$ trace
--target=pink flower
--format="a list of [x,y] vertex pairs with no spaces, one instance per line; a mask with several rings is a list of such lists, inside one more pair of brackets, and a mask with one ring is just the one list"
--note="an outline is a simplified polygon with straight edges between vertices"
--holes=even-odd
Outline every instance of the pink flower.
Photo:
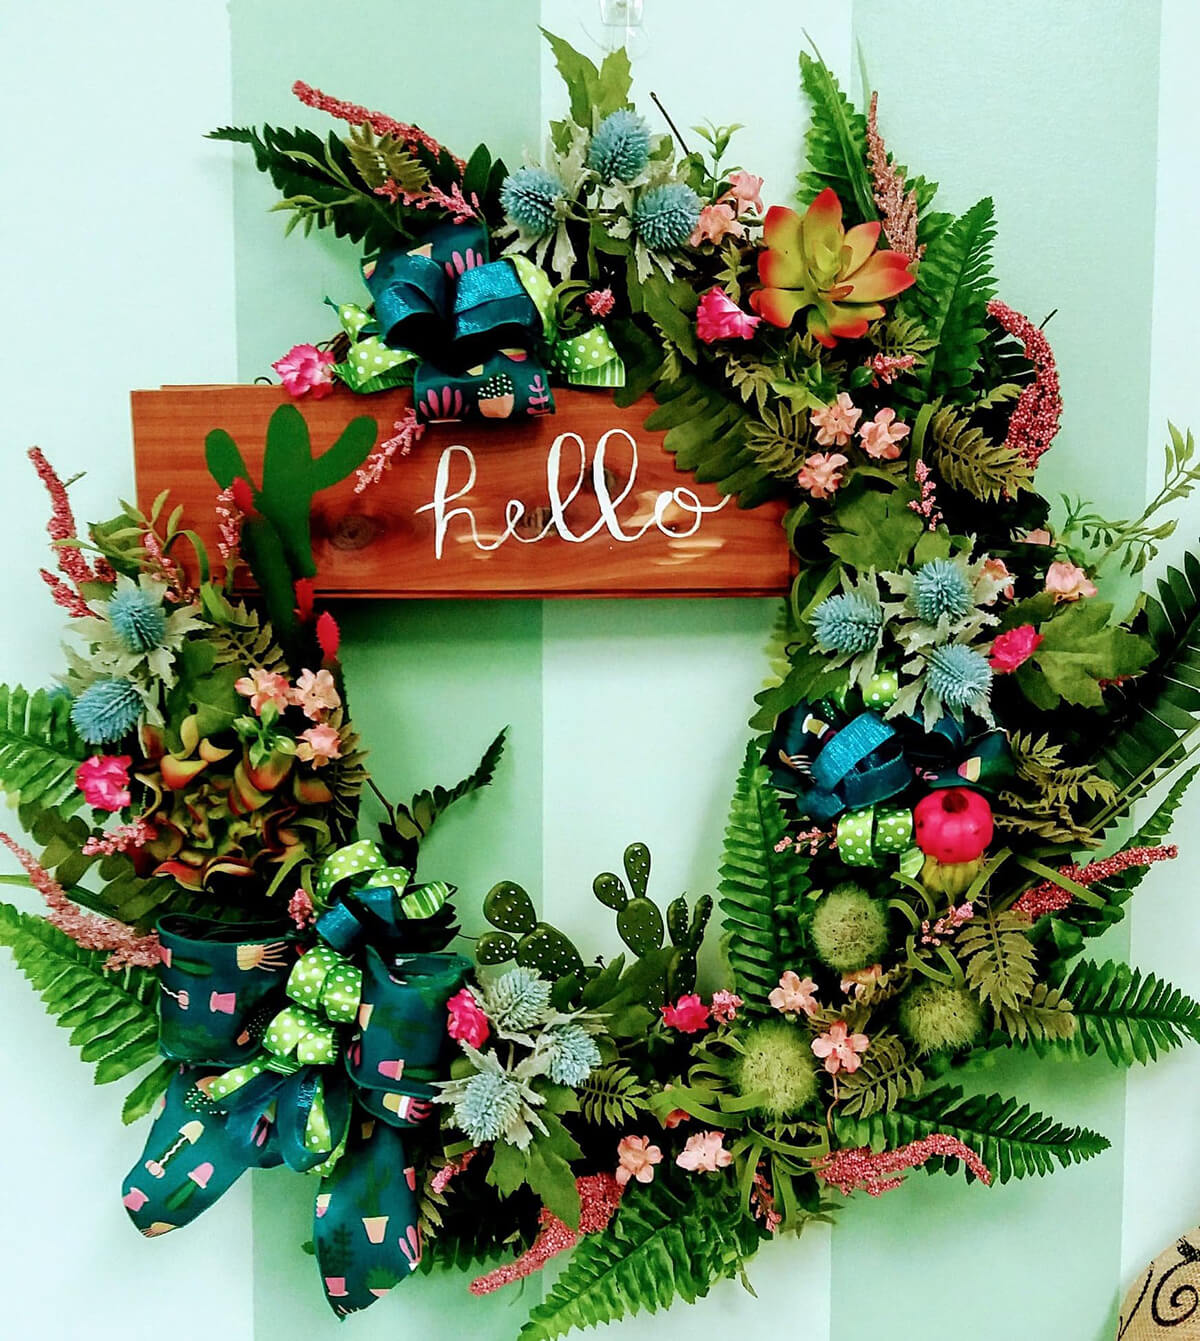
[[616,302],[611,289],[607,287],[601,290],[592,290],[585,295],[584,302],[590,314],[601,319],[610,314]]
[[301,707],[306,717],[313,721],[319,721],[327,712],[340,706],[341,702],[332,674],[326,669],[322,669],[315,673],[306,669],[301,672],[292,696],[294,702]]
[[662,1149],[649,1143],[649,1138],[642,1136],[624,1136],[618,1144],[619,1166],[616,1170],[615,1177],[618,1184],[623,1187],[632,1179],[644,1184],[650,1183],[654,1177],[654,1166],[662,1161]]
[[764,179],[746,171],[740,171],[732,174],[729,179],[730,186],[728,194],[736,202],[738,215],[744,215],[752,210],[761,214],[763,210],[761,191]]
[[[982,568],[982,576],[994,586],[998,594],[1009,598],[1013,597],[1013,589],[1012,576],[1003,560],[987,557],[984,562]],[[994,595],[990,600],[986,600],[982,603],[988,605],[993,604],[996,598]]]
[[129,770],[132,760],[130,756],[111,756],[100,755],[90,757],[80,764],[75,775],[76,784],[90,806],[96,809],[114,812],[130,805]]
[[696,329],[698,338],[705,343],[712,343],[719,339],[752,339],[761,318],[743,312],[720,287],[714,286],[704,293],[700,299],[696,315]]
[[831,454],[813,454],[808,457],[803,468],[798,472],[797,481],[799,486],[808,490],[815,499],[823,499],[832,495],[842,482],[841,468],[848,464],[848,458],[838,452]]
[[867,422],[857,431],[863,450],[874,459],[894,460],[900,456],[899,442],[910,433],[910,428],[906,424],[894,422],[896,418],[895,411],[888,406],[877,412],[873,420]]
[[860,1065],[860,1054],[869,1048],[869,1037],[860,1033],[850,1034],[844,1021],[837,1021],[831,1025],[830,1029],[812,1042],[812,1050],[818,1058],[824,1058],[824,1069],[832,1075],[843,1069],[848,1073],[856,1071]]
[[816,1012],[818,1005],[816,998],[816,985],[809,976],[801,980],[794,971],[788,970],[783,973],[779,981],[779,986],[772,990],[768,997],[769,1004],[780,1012],[787,1014],[803,1013],[810,1016]]
[[668,1129],[673,1129],[677,1127],[682,1123],[690,1119],[690,1115],[686,1110],[680,1109],[672,1109],[662,1120],[662,1125]]
[[688,241],[691,246],[698,246],[705,241],[718,243],[726,236],[741,238],[745,233],[744,227],[737,219],[734,205],[723,200],[702,208],[698,221]]
[[1078,600],[1081,596],[1090,597],[1096,594],[1097,588],[1091,583],[1083,569],[1069,562],[1059,561],[1051,564],[1046,575],[1045,590],[1054,594],[1055,603]]
[[866,968],[845,973],[840,984],[843,993],[857,997],[862,996],[864,990],[878,982],[882,976],[882,965],[877,963]]
[[332,352],[318,349],[310,344],[298,344],[271,366],[279,373],[283,385],[290,395],[297,398],[310,393],[316,400],[326,396],[333,390],[332,365],[336,362]]
[[1043,640],[1043,636],[1031,624],[1026,624],[1001,634],[995,638],[989,659],[989,664],[997,673],[1011,673],[1031,657]]
[[322,767],[329,761],[341,757],[339,732],[329,725],[317,725],[306,730],[300,734],[295,756],[302,761],[311,763],[314,769]]
[[281,712],[293,703],[294,697],[287,680],[283,675],[260,668],[251,668],[249,677],[240,677],[233,686],[238,693],[250,698],[250,707],[259,716],[267,703],[274,703]]
[[666,1005],[660,1007],[664,1025],[681,1033],[697,1033],[708,1027],[709,1019],[709,1009],[705,1006],[697,994],[682,994],[674,1006]]
[[469,989],[463,988],[447,1001],[448,1018],[447,1031],[450,1037],[464,1042],[477,1049],[481,1048],[489,1036],[490,1031],[488,1018]]
[[723,1147],[723,1132],[709,1131],[702,1133],[698,1133],[689,1138],[684,1149],[676,1158],[676,1165],[691,1172],[716,1172],[732,1163],[732,1153]]
[[299,888],[291,897],[288,904],[288,914],[299,930],[304,930],[315,921],[315,910],[311,898],[303,888]]
[[818,429],[816,440],[822,446],[847,446],[863,412],[854,405],[849,395],[843,392],[839,394],[834,403],[810,411],[811,424]]
[[1043,528],[1039,528],[1029,531],[1022,539],[1022,543],[1045,546],[1049,546],[1053,544],[1053,538],[1050,532]]
[[744,1003],[742,998],[733,992],[723,989],[714,992],[711,1003],[711,1011],[714,1018],[724,1022],[730,1022],[736,1018],[737,1011]]

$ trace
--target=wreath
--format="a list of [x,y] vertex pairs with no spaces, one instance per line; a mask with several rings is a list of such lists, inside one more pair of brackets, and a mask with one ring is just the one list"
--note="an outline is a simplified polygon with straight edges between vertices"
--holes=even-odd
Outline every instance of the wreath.
[[[529,1341],[705,1294],[773,1236],[798,1232],[856,1191],[877,1197],[920,1165],[989,1185],[1096,1157],[1106,1139],[957,1080],[997,1049],[1146,1062],[1200,1034],[1200,1005],[1156,976],[1083,956],[1087,941],[1116,924],[1150,864],[1176,856],[1168,828],[1189,781],[1200,702],[1200,560],[1190,555],[1124,612],[1103,594],[1148,565],[1173,526],[1161,510],[1189,493],[1200,473],[1192,437],[1171,427],[1162,492],[1137,519],[1108,522],[1074,499],[1054,523],[1033,479],[1060,423],[1059,383],[1045,331],[994,296],[989,200],[955,218],[934,209],[934,186],[897,165],[870,110],[856,111],[819,58],[800,57],[812,118],[796,206],[763,208],[760,177],[727,163],[733,127],[699,127],[705,149],[688,153],[631,108],[626,54],[595,64],[549,36],[571,100],[542,161],[510,171],[482,146],[463,161],[419,129],[296,84],[299,98],[349,124],[345,138],[271,127],[214,132],[249,148],[280,191],[288,229],[328,228],[362,247],[369,302],[337,304],[339,336],[293,349],[274,365],[293,399],[411,387],[411,405],[382,443],[366,416],[315,458],[301,410],[286,403],[273,416],[258,484],[228,433],[209,434],[220,549],[213,557],[164,496],[78,534],[65,486],[36,448],[29,455],[49,491],[56,572],[41,572],[75,637],[59,687],[0,690],[0,780],[39,854],[2,835],[48,907],[37,917],[0,904],[0,937],[102,1084],[136,1074],[124,1118],[156,1117],[120,1195],[136,1228],[149,1237],[189,1224],[247,1169],[282,1165],[316,1175],[312,1245],[328,1302],[340,1316],[368,1306],[418,1269],[471,1268],[475,1294],[503,1288],[569,1248],[572,1258],[520,1332]],[[625,950],[579,948],[509,880],[482,897],[487,934],[458,940],[457,889],[417,873],[421,842],[447,808],[492,780],[504,732],[464,780],[391,801],[375,834],[359,826],[359,800],[370,781],[349,711],[335,619],[316,608],[309,514],[313,494],[354,473],[362,490],[415,450],[429,422],[548,415],[563,382],[638,403],[678,466],[747,508],[782,498],[795,571],[729,814],[717,900],[652,897],[650,852],[638,842],[592,886]],[[696,966],[716,910],[724,967],[701,988]],[[1118,847],[1115,834],[1153,788],[1158,802]],[[234,590],[239,552],[255,573],[257,598]]]

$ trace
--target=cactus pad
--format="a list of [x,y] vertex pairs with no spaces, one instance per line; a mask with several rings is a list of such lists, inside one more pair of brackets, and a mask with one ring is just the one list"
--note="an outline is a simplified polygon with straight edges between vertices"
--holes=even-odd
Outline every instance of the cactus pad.
[[628,894],[619,877],[609,871],[597,876],[593,883],[593,891],[597,899],[605,906],[615,911],[620,912],[628,902]]
[[651,855],[647,846],[640,842],[634,842],[627,847],[624,854],[624,866],[630,886],[637,897],[644,898],[647,891],[651,865]]
[[617,914],[617,929],[623,941],[639,958],[651,951],[662,948],[664,936],[663,918],[658,908],[648,897],[639,897],[629,901]]
[[518,945],[517,941],[505,932],[487,932],[478,939],[475,949],[475,957],[478,964],[485,966],[495,966],[510,962],[515,959]]
[[502,881],[493,887],[485,897],[483,904],[483,912],[488,921],[499,930],[518,936],[527,935],[533,931],[538,921],[532,901],[526,891],[520,886],[510,881]]
[[484,916],[498,930],[482,935],[476,945],[476,960],[482,965],[493,966],[513,961],[537,972],[540,977],[554,981],[567,974],[581,974],[584,968],[582,959],[576,947],[562,932],[547,923],[538,920],[532,901],[526,890],[512,881],[503,881],[494,886],[485,897],[483,904]]

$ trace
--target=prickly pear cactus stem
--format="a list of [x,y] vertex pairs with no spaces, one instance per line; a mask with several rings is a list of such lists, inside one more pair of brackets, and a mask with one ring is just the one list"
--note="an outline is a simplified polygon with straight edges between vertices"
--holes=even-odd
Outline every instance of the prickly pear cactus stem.
[[494,966],[515,960],[519,965],[535,970],[541,977],[554,981],[568,974],[582,974],[584,970],[582,958],[573,943],[558,929],[538,919],[530,896],[522,887],[509,880],[495,885],[484,898],[483,915],[498,930],[484,934],[476,944],[476,959],[481,965]]
[[697,972],[697,957],[713,907],[712,896],[704,895],[698,899],[690,916],[685,896],[678,896],[667,907],[667,925],[672,944],[679,948],[680,954],[670,976],[669,991],[672,997],[694,990]]
[[627,847],[624,854],[624,865],[629,884],[635,895],[642,898],[646,897],[651,866],[651,855],[647,846],[640,842],[634,842]]

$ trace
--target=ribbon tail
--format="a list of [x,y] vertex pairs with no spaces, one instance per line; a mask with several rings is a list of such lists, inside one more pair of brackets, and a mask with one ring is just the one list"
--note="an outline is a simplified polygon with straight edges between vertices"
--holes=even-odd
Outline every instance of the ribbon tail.
[[415,1271],[421,1257],[415,1170],[408,1162],[401,1133],[390,1126],[359,1114],[353,1121],[346,1155],[322,1181],[316,1200],[314,1220],[314,1245],[327,1301],[339,1318],[366,1308]]

